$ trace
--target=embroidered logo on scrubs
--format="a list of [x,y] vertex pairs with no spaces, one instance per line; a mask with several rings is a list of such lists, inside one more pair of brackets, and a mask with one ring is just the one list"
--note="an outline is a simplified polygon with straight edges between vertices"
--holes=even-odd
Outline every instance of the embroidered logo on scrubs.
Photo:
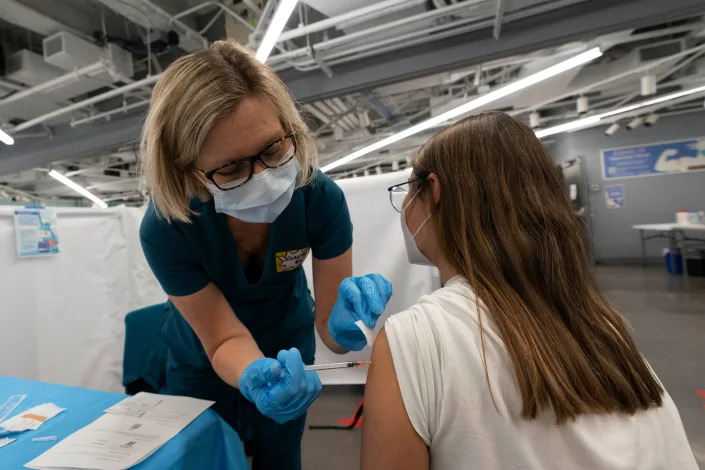
[[276,267],[278,273],[295,270],[302,265],[309,252],[309,247],[301,249],[279,252],[275,253]]

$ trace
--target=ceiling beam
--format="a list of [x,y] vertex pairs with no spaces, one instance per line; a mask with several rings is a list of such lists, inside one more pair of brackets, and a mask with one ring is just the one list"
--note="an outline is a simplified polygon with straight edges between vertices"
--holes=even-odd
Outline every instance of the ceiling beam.
[[[491,28],[437,41],[430,41],[424,45],[371,57],[334,67],[335,74],[331,80],[322,72],[299,72],[295,70],[284,70],[280,74],[299,102],[308,103],[357,91],[366,92],[373,88],[436,73],[452,70],[504,57],[517,55],[578,40],[588,40],[607,33],[666,22],[702,12],[702,0],[590,0],[520,20],[510,21],[506,13],[500,40],[493,39]],[[142,113],[107,122],[73,128],[58,126],[52,139],[21,139],[12,147],[0,146],[0,175],[10,174],[31,168],[45,166],[52,161],[76,159],[91,156],[137,142],[142,124]]]
[[69,31],[79,36],[86,37],[83,31],[78,31],[54,19],[50,16],[23,4],[16,0],[4,0],[0,2],[0,18],[9,23],[14,24],[43,36],[48,36],[61,31]]
[[0,175],[11,174],[36,167],[43,167],[54,161],[61,160],[73,160],[95,156],[108,150],[113,150],[124,146],[137,145],[143,122],[143,112],[134,115],[112,120],[108,122],[96,122],[91,125],[79,126],[72,128],[67,124],[54,128],[54,137],[50,138],[17,139],[15,145],[11,146],[0,145]]
[[577,40],[588,40],[600,35],[620,30],[651,25],[681,18],[703,12],[703,0],[591,0],[578,3],[541,14],[509,22],[509,14],[504,14],[501,39],[496,41],[492,36],[492,28],[418,45],[411,48],[382,54],[331,67],[335,75],[329,79],[323,71],[303,72],[292,69],[282,70],[280,75],[300,102],[316,101],[339,95],[367,90],[377,87],[432,74],[443,72],[504,57],[523,54],[543,48],[556,46]]

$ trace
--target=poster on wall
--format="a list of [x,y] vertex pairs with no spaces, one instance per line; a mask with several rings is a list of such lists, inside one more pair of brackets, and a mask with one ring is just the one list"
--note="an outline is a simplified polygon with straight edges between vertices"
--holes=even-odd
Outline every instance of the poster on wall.
[[604,180],[675,174],[705,170],[705,137],[677,141],[601,150],[601,161]]
[[625,200],[624,185],[620,184],[615,185],[608,185],[604,187],[607,208],[612,209],[625,208]]
[[57,230],[57,219],[55,211],[41,207],[27,207],[20,210],[15,210],[14,215],[16,245],[18,256],[22,258],[55,255],[59,253],[59,240]]

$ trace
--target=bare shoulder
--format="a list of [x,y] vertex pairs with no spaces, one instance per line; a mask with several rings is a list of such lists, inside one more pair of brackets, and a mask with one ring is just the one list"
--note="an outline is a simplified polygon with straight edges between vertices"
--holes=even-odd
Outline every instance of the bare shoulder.
[[405,409],[395,370],[391,352],[385,328],[383,328],[375,342],[372,355],[372,364],[369,371],[365,393],[365,417],[363,430],[361,463],[363,470],[374,469],[391,469],[424,470],[429,468],[428,450],[424,442],[414,429]]

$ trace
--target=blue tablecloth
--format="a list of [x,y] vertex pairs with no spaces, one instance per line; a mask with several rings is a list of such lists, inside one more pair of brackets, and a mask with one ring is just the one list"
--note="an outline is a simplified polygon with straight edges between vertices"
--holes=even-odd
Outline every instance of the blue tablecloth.
[[[0,406],[12,395],[29,395],[10,416],[41,404],[50,402],[67,410],[44,423],[37,431],[30,431],[17,435],[17,441],[0,448],[0,470],[22,469],[29,462],[69,435],[100,417],[105,409],[122,400],[127,395],[117,394],[0,376]],[[207,410],[145,461],[134,467],[135,470],[192,469],[221,469],[242,470],[249,469],[242,444],[236,432],[212,410]],[[57,442],[32,442],[32,438],[57,435]]]

